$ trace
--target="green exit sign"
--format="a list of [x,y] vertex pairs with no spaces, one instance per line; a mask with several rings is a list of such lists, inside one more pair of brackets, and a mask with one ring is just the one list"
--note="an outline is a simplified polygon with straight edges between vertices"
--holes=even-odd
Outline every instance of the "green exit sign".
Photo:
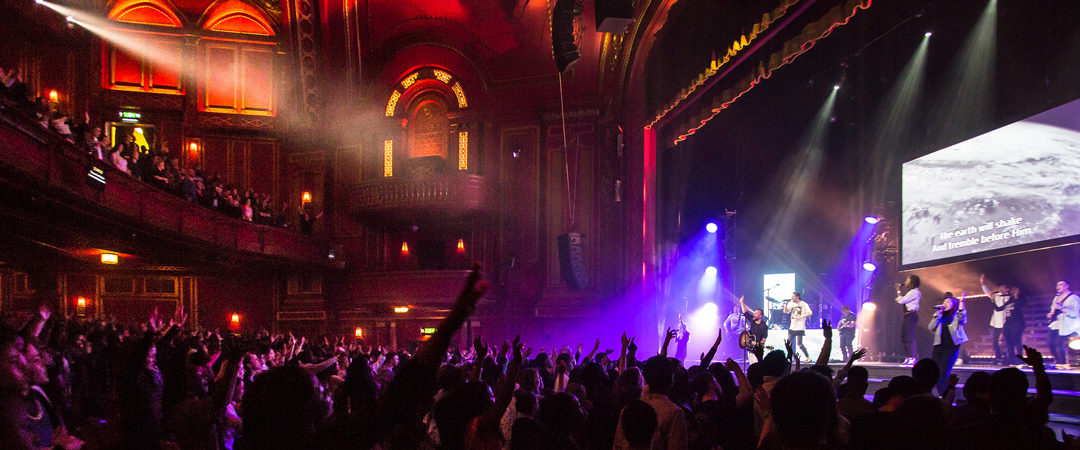
[[421,327],[420,331],[422,335],[432,335],[436,332],[436,328],[434,327]]
[[119,114],[120,119],[125,122],[133,122],[137,121],[141,119],[141,115],[139,112],[131,111],[120,111]]

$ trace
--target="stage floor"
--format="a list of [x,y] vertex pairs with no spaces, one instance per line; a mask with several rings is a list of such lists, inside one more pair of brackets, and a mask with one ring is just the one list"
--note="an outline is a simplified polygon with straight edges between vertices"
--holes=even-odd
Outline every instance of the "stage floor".
[[[1080,370],[1063,370],[1047,369],[1054,395],[1054,400],[1049,410],[1054,413],[1071,416],[1080,416]],[[857,364],[866,368],[869,372],[870,384],[867,393],[868,397],[872,400],[872,394],[887,384],[891,378],[901,375],[911,375],[911,366],[903,366],[897,363],[861,362]],[[962,386],[970,374],[979,371],[991,373],[1005,367],[1004,366],[982,365],[969,365],[957,364],[952,371],[960,377],[957,395],[957,400],[962,399]],[[1028,375],[1029,387],[1029,393],[1035,394],[1035,380],[1031,368],[1021,367],[1019,369]],[[843,364],[836,362],[829,365],[835,370],[842,368]]]

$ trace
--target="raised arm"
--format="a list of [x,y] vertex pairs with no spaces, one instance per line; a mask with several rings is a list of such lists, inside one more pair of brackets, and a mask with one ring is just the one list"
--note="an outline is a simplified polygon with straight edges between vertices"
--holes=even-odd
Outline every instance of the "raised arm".
[[676,330],[669,327],[666,331],[666,336],[659,354],[661,356],[667,357],[668,353],[668,349],[670,341],[675,337]]
[[827,366],[831,355],[832,341],[833,335],[831,326],[828,320],[822,318],[822,330],[824,338],[824,344],[814,365],[821,366]]
[[910,303],[916,302],[920,300],[921,296],[921,292],[917,288],[913,288],[906,293],[901,295],[899,291],[897,291],[898,295],[895,300],[898,303],[906,305]]
[[735,399],[737,406],[743,406],[744,405],[753,398],[753,389],[746,375],[738,364],[733,359],[729,358],[725,361],[725,367],[735,376],[738,383],[738,392]]
[[472,313],[475,308],[476,304],[487,290],[487,282],[480,282],[480,264],[474,264],[463,288],[456,299],[450,312],[437,329],[435,333],[417,357],[424,364],[425,368],[433,372],[437,370],[453,336],[461,327],[465,321]]
[[854,362],[862,358],[866,354],[868,350],[866,346],[852,352],[852,353],[844,367],[838,371],[834,379],[834,389],[839,387],[844,381]]
[[979,279],[980,285],[981,288],[984,294],[992,298],[993,296],[993,292],[986,286],[985,281],[985,274],[981,274]]
[[1045,369],[1042,354],[1037,350],[1028,346],[1024,346],[1026,357],[1017,354],[1024,362],[1031,366],[1036,380],[1036,395],[1029,403],[1028,407],[1033,408],[1033,412],[1040,414],[1045,414],[1047,409],[1053,400],[1053,394],[1050,381]]
[[713,344],[707,353],[705,353],[701,360],[700,365],[703,369],[708,367],[718,348],[722,341],[723,330],[722,329],[718,331],[717,337]]
[[747,313],[745,312],[750,312],[751,310],[746,304],[745,306],[745,301],[744,296],[740,296],[738,300],[741,307],[742,312]]

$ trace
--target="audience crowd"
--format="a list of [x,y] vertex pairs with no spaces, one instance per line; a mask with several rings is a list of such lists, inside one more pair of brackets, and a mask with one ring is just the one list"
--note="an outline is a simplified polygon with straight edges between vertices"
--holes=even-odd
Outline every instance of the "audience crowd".
[[[567,347],[530,349],[519,337],[495,347],[476,338],[468,350],[450,344],[487,288],[475,267],[458,299],[433,336],[413,351],[369,347],[359,340],[324,337],[314,341],[264,332],[244,335],[186,328],[182,307],[168,321],[154,311],[147,322],[135,325],[57,317],[44,308],[24,323],[0,326],[0,448],[261,449],[441,448],[450,449],[829,449],[1078,448],[1076,440],[1064,434],[1060,442],[1046,425],[1053,393],[1039,353],[1028,347],[1024,360],[1034,371],[1037,393],[1029,398],[1027,376],[1016,368],[973,373],[963,386],[964,402],[955,402],[958,377],[950,376],[944,392],[933,393],[940,371],[932,359],[919,360],[909,376],[896,376],[867,400],[868,372],[856,363],[867,352],[857,349],[836,374],[828,365],[830,344],[825,346],[815,363],[804,367],[792,349],[772,351],[744,371],[735,361],[711,362],[722,337],[690,368],[666,354],[671,334],[658,353],[640,358],[634,338],[623,335],[620,352],[599,352],[599,339],[588,354]],[[824,333],[831,341],[832,329],[825,321]]]
[[[0,67],[0,103],[29,116],[44,128],[51,130],[70,142],[84,148],[91,157],[106,162],[121,171],[172,194],[235,218],[265,225],[288,227],[287,215],[289,205],[286,201],[276,208],[268,194],[243,189],[225,182],[216,174],[206,175],[199,164],[189,168],[181,168],[179,156],[170,152],[169,144],[155,141],[147,145],[137,145],[134,134],[115,135],[116,144],[111,146],[102,126],[91,125],[89,113],[84,114],[81,121],[69,114],[57,110],[56,105],[44,96],[31,100],[28,86],[21,79],[17,69],[5,70]],[[300,230],[311,235],[314,212],[301,210]]]

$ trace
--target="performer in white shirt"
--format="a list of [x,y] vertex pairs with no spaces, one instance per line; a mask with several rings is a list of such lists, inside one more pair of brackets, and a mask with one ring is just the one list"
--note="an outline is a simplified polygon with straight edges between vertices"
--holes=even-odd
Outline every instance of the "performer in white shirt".
[[903,365],[913,365],[918,358],[917,348],[915,338],[915,329],[918,323],[918,312],[921,298],[920,283],[920,278],[916,275],[909,275],[902,287],[900,284],[896,285],[897,296],[895,300],[904,306],[905,312],[902,319],[901,330],[901,340],[904,346],[906,357]]
[[1048,338],[1048,344],[1055,361],[1055,368],[1063,369],[1068,368],[1067,353],[1066,347],[1069,337],[1076,336],[1080,328],[1080,296],[1072,292],[1069,282],[1065,280],[1061,280],[1056,283],[1056,294],[1052,302],[1050,311],[1046,316],[1050,320]]
[[739,307],[736,306],[724,322],[723,326],[728,335],[737,335],[746,329],[746,325],[742,321],[742,315]]
[[791,301],[784,304],[783,311],[786,314],[790,314],[789,337],[792,347],[801,350],[807,362],[810,358],[808,352],[803,342],[806,328],[806,319],[812,316],[812,312],[808,304],[801,299],[801,295],[797,292],[793,292]]
[[986,278],[983,273],[980,277],[980,283],[982,290],[992,301],[994,308],[990,320],[991,334],[991,338],[995,356],[995,364],[1008,365],[1010,359],[1006,350],[1001,347],[1000,343],[1004,335],[1004,331],[1006,320],[1013,312],[1014,308],[1014,300],[1011,295],[1009,286],[1005,284],[1001,284],[996,291],[991,291],[986,285]]

